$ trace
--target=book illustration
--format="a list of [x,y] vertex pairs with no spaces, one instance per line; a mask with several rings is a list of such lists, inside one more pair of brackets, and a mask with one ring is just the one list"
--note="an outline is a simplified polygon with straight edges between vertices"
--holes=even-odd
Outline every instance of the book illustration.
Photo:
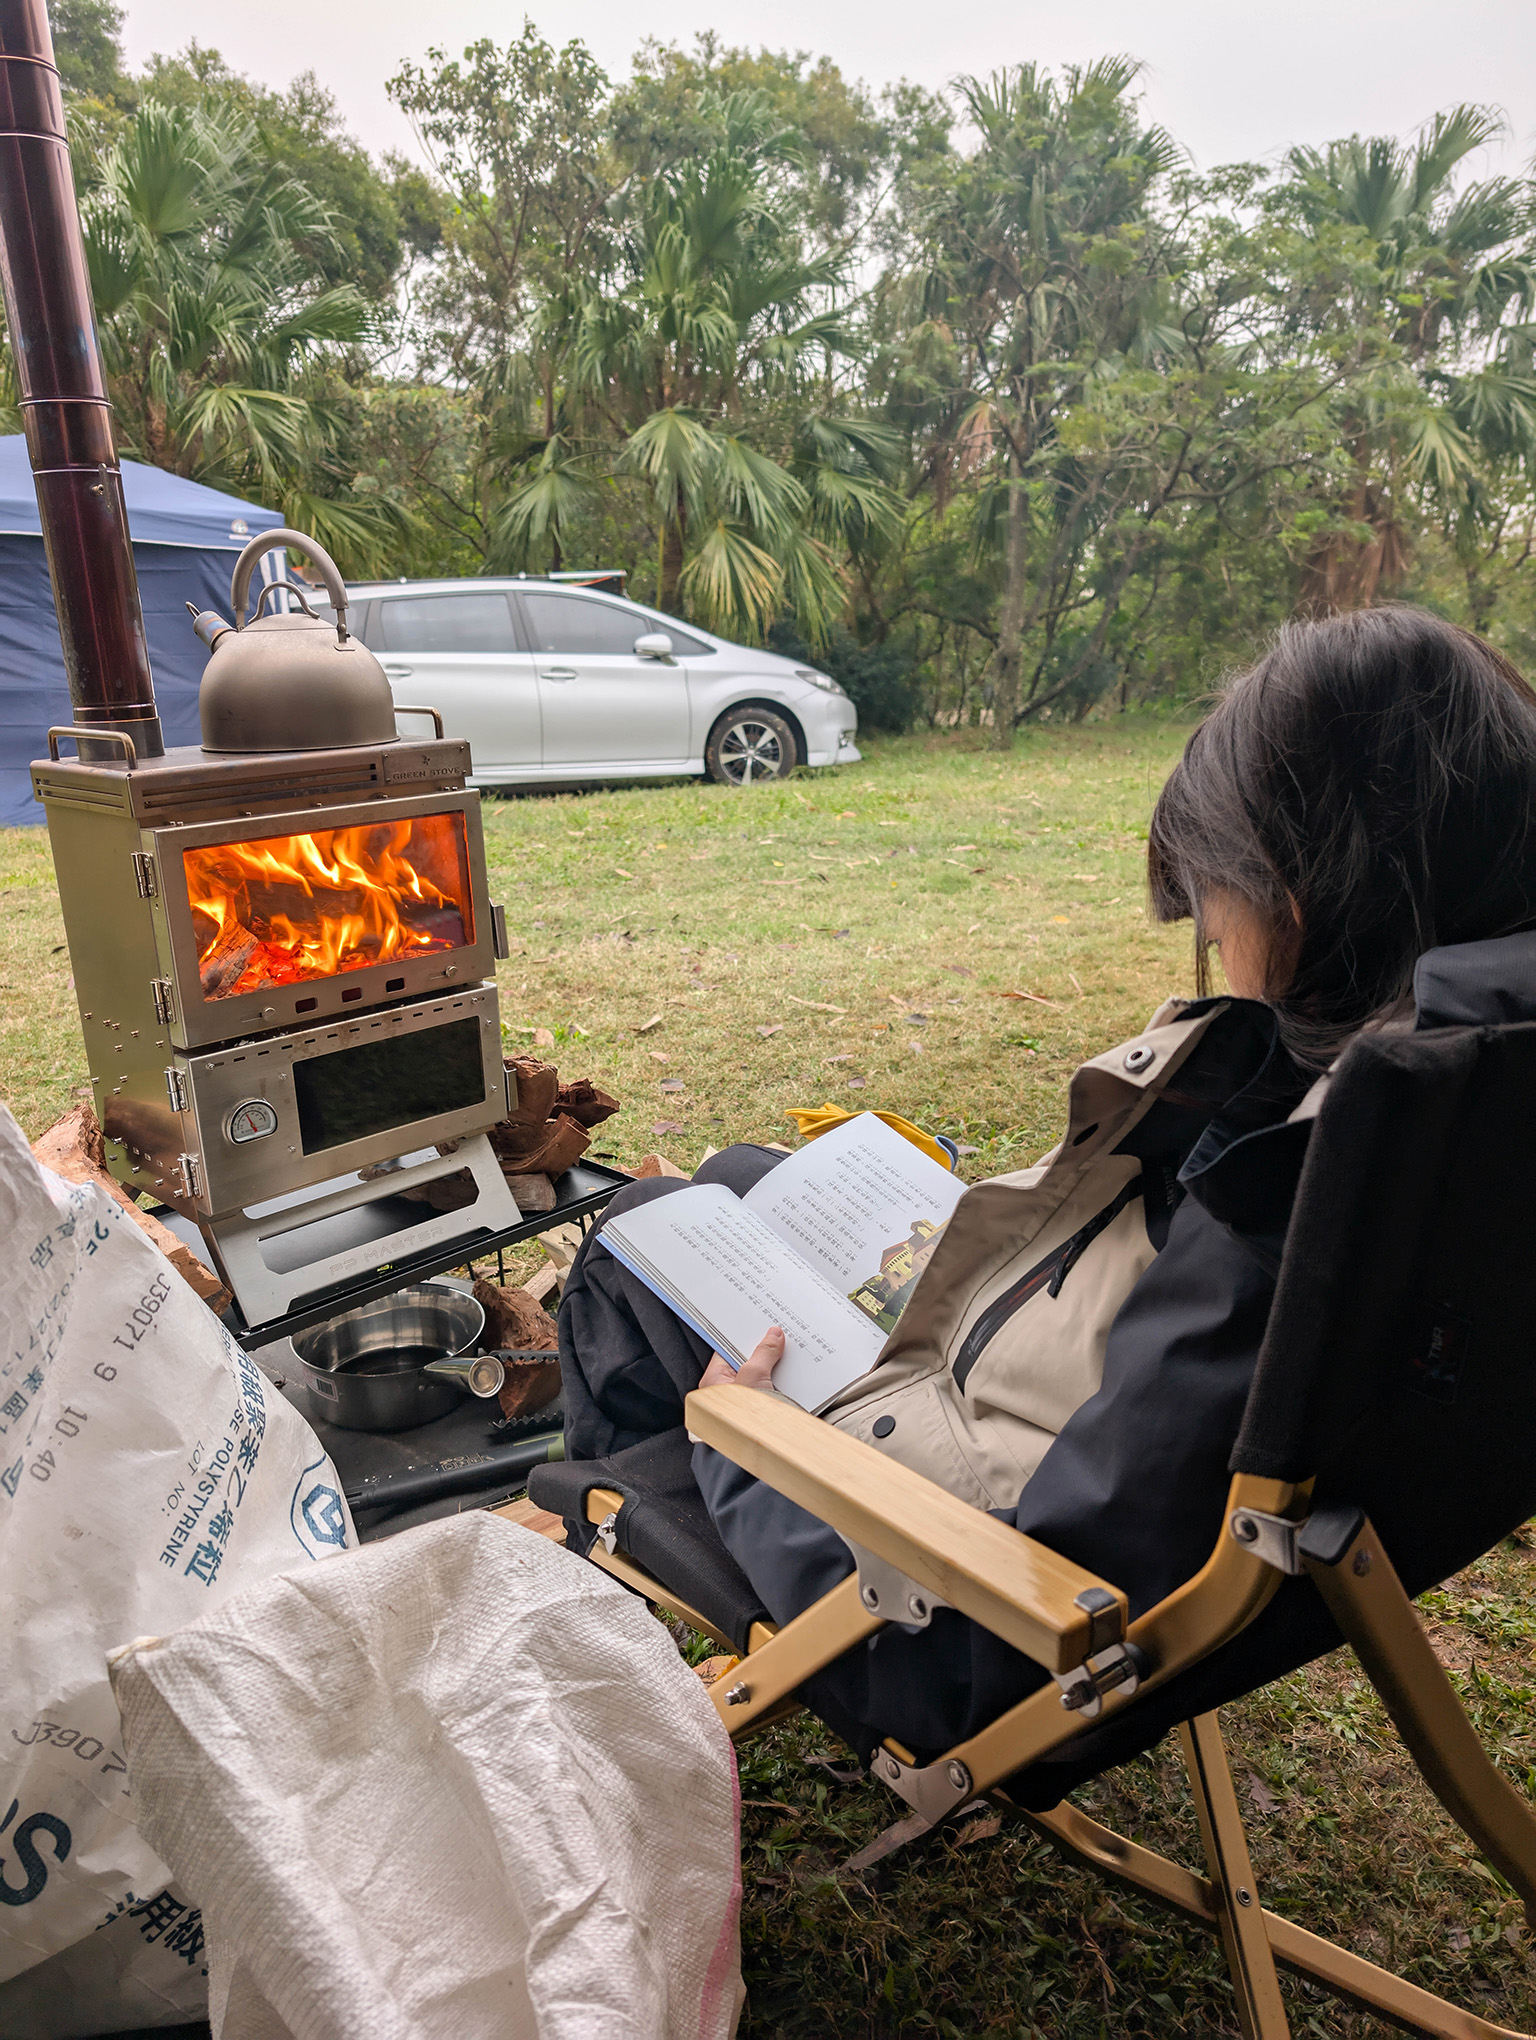
[[906,1238],[882,1251],[879,1273],[863,1280],[848,1298],[887,1332],[893,1330],[916,1283],[930,1259],[946,1226],[929,1219],[917,1218]]

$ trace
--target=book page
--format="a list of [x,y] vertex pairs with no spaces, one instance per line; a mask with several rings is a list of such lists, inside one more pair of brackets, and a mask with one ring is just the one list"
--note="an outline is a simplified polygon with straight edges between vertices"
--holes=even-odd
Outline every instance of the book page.
[[773,1170],[742,1200],[780,1239],[887,1334],[894,1327],[967,1185],[874,1115],[865,1112],[811,1142]]
[[784,1328],[786,1351],[773,1376],[775,1389],[812,1411],[871,1368],[884,1342],[884,1333],[858,1308],[779,1239],[762,1218],[721,1185],[695,1185],[609,1218],[601,1236],[611,1252],[729,1360],[739,1366],[772,1323]]

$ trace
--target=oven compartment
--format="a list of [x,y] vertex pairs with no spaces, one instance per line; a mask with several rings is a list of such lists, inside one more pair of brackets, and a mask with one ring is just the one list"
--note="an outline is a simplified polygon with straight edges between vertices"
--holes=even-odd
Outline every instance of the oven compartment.
[[463,993],[172,1060],[166,1076],[170,1121],[177,1127],[178,1153],[160,1157],[165,1199],[190,1217],[205,1219],[250,1208],[287,1193],[487,1130],[509,1110],[495,987],[476,985]]
[[462,791],[144,830],[136,867],[153,915],[158,960],[156,1001],[167,1038],[178,1048],[189,1049],[342,1016],[492,978],[496,959],[478,795]]

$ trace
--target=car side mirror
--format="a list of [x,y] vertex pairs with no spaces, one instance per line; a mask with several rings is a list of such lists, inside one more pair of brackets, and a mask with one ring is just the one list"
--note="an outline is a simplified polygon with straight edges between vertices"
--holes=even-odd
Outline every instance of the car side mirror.
[[671,658],[673,648],[670,636],[663,632],[650,632],[638,636],[634,643],[634,653],[641,658],[664,660]]

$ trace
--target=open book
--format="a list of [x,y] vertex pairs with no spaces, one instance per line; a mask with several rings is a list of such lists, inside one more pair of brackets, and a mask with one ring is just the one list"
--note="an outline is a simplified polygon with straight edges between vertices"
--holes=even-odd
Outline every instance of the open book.
[[771,1324],[783,1326],[786,1351],[774,1374],[774,1387],[813,1412],[873,1366],[966,1186],[873,1114],[865,1112],[820,1137],[774,1168],[744,1199],[720,1185],[692,1185],[606,1220],[601,1237],[611,1253],[737,1368]]

